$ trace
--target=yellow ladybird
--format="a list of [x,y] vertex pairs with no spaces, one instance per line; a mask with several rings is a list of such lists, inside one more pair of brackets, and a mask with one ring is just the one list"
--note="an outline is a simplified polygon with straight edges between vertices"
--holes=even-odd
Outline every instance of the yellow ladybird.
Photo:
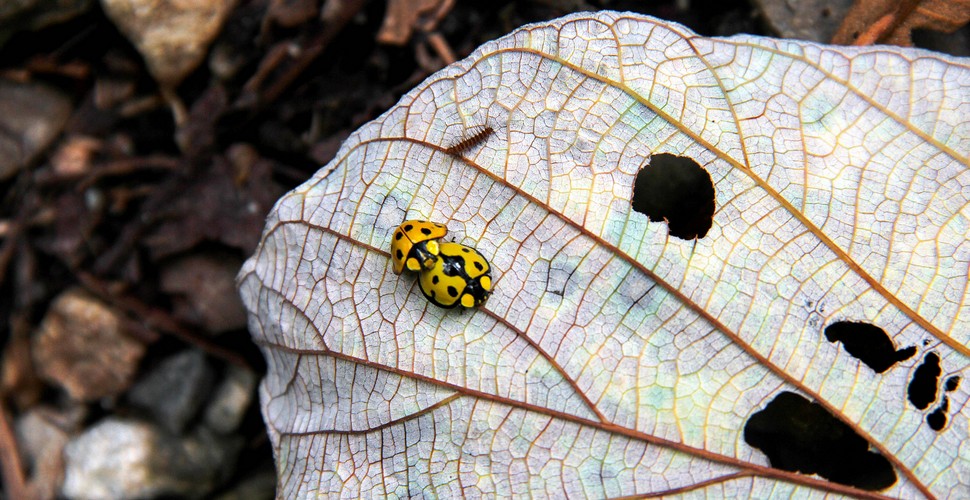
[[431,268],[423,270],[419,275],[419,285],[425,296],[433,303],[444,308],[452,308],[458,305],[467,308],[479,306],[486,301],[491,291],[490,265],[483,255],[473,248],[453,242],[442,242],[439,246],[439,253]]
[[412,271],[419,271],[423,269],[430,269],[433,265],[439,252],[439,245],[437,240],[447,235],[447,228],[442,224],[419,220],[406,220],[393,232],[391,244],[391,255],[394,273],[399,274],[406,268]]

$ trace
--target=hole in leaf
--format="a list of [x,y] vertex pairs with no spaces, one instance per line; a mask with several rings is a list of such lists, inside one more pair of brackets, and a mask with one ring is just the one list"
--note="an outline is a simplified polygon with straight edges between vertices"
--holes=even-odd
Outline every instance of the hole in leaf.
[[641,168],[637,175],[632,198],[632,209],[647,216],[653,222],[667,220],[670,235],[687,240],[704,237],[712,226],[714,210],[714,187],[710,176],[694,159],[666,154],[656,154],[651,157],[648,164]]
[[841,342],[846,352],[861,361],[877,373],[883,373],[896,363],[911,358],[916,352],[916,346],[911,346],[897,351],[891,339],[883,329],[869,323],[841,321],[829,325],[825,330],[825,338],[831,342]]
[[931,413],[926,417],[926,421],[930,428],[938,432],[942,430],[946,426],[947,420],[946,412],[948,411],[948,397],[944,396],[940,405]]
[[942,372],[940,365],[940,357],[934,352],[925,354],[923,362],[917,367],[908,386],[908,398],[912,405],[921,410],[925,409],[936,399],[936,395],[938,388],[938,380]]
[[890,462],[879,454],[869,450],[869,443],[849,426],[832,415],[820,405],[794,393],[785,391],[780,393],[760,411],[752,415],[745,424],[744,439],[750,445],[760,450],[768,456],[771,466],[779,469],[807,474],[816,474],[830,481],[871,491],[882,490],[894,484],[897,479]]
[[959,388],[961,377],[955,375],[950,377],[946,380],[944,388],[946,392],[950,392],[954,391]]

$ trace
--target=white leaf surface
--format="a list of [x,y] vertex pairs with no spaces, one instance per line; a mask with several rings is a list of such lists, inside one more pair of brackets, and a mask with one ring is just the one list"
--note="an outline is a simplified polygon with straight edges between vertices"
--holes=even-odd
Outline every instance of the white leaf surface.
[[[847,48],[754,37],[703,38],[680,26],[633,14],[604,13],[576,15],[519,30],[432,76],[381,117],[352,134],[331,164],[281,199],[268,220],[262,244],[239,275],[254,337],[266,356],[269,371],[261,386],[263,408],[278,463],[281,496],[289,498],[338,493],[344,496],[613,496],[692,492],[717,497],[777,497],[869,492],[771,467],[766,456],[743,440],[745,422],[783,390],[802,394],[848,424],[893,465],[898,481],[880,493],[896,497],[970,496],[967,383],[948,393],[948,425],[934,432],[906,397],[907,385],[926,352],[939,354],[944,377],[963,374],[968,365],[970,232],[970,73],[965,60],[896,47]],[[493,265],[494,293],[482,309],[441,310],[424,299],[413,276],[392,274],[388,254],[392,230],[407,217],[444,222],[455,240],[478,249]],[[709,173],[715,188],[715,214],[707,236],[686,242],[630,207],[636,173],[659,152],[692,158]],[[920,353],[879,375],[823,335],[824,327],[840,320],[871,322],[886,331],[897,347],[916,346]],[[481,143],[457,155],[450,148],[486,125],[495,131]]]

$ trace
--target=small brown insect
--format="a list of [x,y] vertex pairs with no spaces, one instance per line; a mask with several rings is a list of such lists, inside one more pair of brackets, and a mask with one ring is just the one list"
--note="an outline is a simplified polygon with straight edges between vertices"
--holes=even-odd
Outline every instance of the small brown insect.
[[494,133],[494,129],[488,125],[473,127],[471,134],[445,149],[448,154],[460,156],[482,143],[490,137]]

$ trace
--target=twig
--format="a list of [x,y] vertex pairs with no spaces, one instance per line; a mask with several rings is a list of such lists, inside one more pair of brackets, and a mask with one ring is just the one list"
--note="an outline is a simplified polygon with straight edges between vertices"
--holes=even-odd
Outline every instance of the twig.
[[329,0],[328,5],[332,4],[336,6],[331,12],[336,13],[329,17],[321,32],[305,47],[297,53],[294,59],[278,78],[270,82],[260,96],[259,90],[274,71],[288,60],[286,56],[291,53],[289,44],[275,48],[264,58],[256,72],[243,87],[243,91],[235,103],[235,107],[243,107],[253,104],[265,105],[274,102],[323,52],[332,40],[341,32],[343,28],[363,7],[365,0]]
[[29,498],[23,466],[20,457],[18,444],[11,427],[8,411],[2,397],[0,397],[0,471],[2,475],[5,497],[12,499]]

